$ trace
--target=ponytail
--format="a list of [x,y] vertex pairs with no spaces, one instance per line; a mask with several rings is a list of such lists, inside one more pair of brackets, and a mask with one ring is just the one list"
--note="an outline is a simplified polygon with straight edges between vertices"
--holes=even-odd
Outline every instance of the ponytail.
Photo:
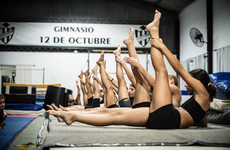
[[216,94],[216,87],[210,80],[210,78],[207,72],[203,69],[195,69],[189,72],[191,75],[202,83],[208,92],[210,96],[210,100],[212,103],[212,101]]
[[216,96],[216,88],[217,88],[215,84],[210,81],[206,87],[207,90],[210,96],[210,101],[212,102],[214,97]]

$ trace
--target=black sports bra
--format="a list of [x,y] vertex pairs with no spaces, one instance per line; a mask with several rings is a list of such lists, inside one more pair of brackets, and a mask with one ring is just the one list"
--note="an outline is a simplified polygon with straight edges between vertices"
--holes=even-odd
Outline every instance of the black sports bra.
[[206,113],[199,104],[194,98],[194,96],[192,96],[192,97],[182,104],[181,107],[184,109],[190,114],[194,121],[194,124],[196,124],[200,122],[206,115]]

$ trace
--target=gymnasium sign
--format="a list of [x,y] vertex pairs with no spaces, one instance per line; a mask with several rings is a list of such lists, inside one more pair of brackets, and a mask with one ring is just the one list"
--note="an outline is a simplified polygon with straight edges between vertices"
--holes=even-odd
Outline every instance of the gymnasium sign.
[[72,47],[83,47],[106,48],[113,48],[119,46],[126,47],[123,43],[123,40],[129,35],[129,31],[130,27],[134,27],[134,44],[136,48],[150,48],[150,34],[143,25],[130,25],[108,24],[90,24],[68,23],[41,23],[19,22],[0,22],[0,45],[23,46],[39,46]]

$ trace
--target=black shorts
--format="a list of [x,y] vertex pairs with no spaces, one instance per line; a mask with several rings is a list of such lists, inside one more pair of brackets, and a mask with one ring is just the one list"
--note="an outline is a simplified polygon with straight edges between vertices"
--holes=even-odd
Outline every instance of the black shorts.
[[131,107],[131,103],[129,98],[125,98],[119,101],[119,106],[122,107]]
[[111,105],[107,108],[117,108],[117,105],[115,104]]
[[155,111],[149,114],[149,117],[146,124],[146,128],[149,129],[178,129],[180,127],[180,123],[181,119],[179,111],[173,107],[173,104],[169,104],[164,106],[163,106]]
[[150,107],[150,102],[141,102],[143,103],[134,104],[136,105],[132,106],[133,109],[143,107]]
[[87,106],[91,106],[92,105],[93,97],[89,98],[88,101]]

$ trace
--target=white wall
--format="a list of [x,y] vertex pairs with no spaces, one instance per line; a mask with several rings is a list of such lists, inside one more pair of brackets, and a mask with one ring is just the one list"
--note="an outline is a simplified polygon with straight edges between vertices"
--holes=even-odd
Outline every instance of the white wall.
[[[207,44],[204,44],[203,47],[197,47],[192,41],[190,37],[189,32],[192,27],[195,27],[200,30],[200,31],[203,35],[205,41],[207,41],[207,34],[206,13],[206,0],[197,0],[186,8],[179,14],[180,24],[180,61],[183,61],[190,58],[203,54],[207,52]],[[229,20],[230,12],[230,1],[228,0],[213,0],[213,50],[221,48],[230,45],[229,38],[230,40],[230,18]],[[215,59],[213,59],[213,71],[215,74],[216,70],[216,66]],[[226,63],[230,63],[230,62],[226,62]],[[185,85],[180,85],[183,86]]]
[[197,0],[191,5],[190,5],[179,14],[180,24],[180,61],[182,61],[188,59],[192,57],[197,56],[206,52],[207,50],[207,45],[205,44],[204,43],[203,47],[197,47],[192,41],[190,37],[190,29],[193,27],[197,28],[203,35],[205,41],[207,41],[207,34],[206,15],[206,0]]
[[[195,27],[200,30],[200,31],[203,35],[205,41],[207,41],[207,34],[206,13],[206,0],[197,0],[186,8],[179,14],[180,24],[180,60],[182,61],[190,58],[207,52],[207,46],[205,43],[202,48],[195,46],[190,37],[189,32],[192,27]],[[230,40],[230,18],[229,20],[230,12],[230,1],[228,0],[213,0],[213,49],[216,49],[224,47],[230,45],[229,38]]]
[[213,49],[216,49],[228,46],[229,44],[230,46],[230,1],[228,0],[213,0],[213,37]]
[[[76,86],[75,84],[75,80],[78,80],[78,75],[80,74],[80,70],[83,69],[84,65],[86,64],[85,69],[84,67],[85,70],[87,66],[86,62],[88,58],[88,54],[84,54],[64,53],[59,53],[37,52],[0,52],[0,64],[15,65],[34,65],[36,66],[32,69],[41,69],[45,68],[45,83],[43,84],[48,84],[61,83],[61,86],[68,88],[73,90]],[[42,71],[34,71],[33,73],[34,75],[32,84],[42,84],[43,80],[42,79],[43,75]]]

